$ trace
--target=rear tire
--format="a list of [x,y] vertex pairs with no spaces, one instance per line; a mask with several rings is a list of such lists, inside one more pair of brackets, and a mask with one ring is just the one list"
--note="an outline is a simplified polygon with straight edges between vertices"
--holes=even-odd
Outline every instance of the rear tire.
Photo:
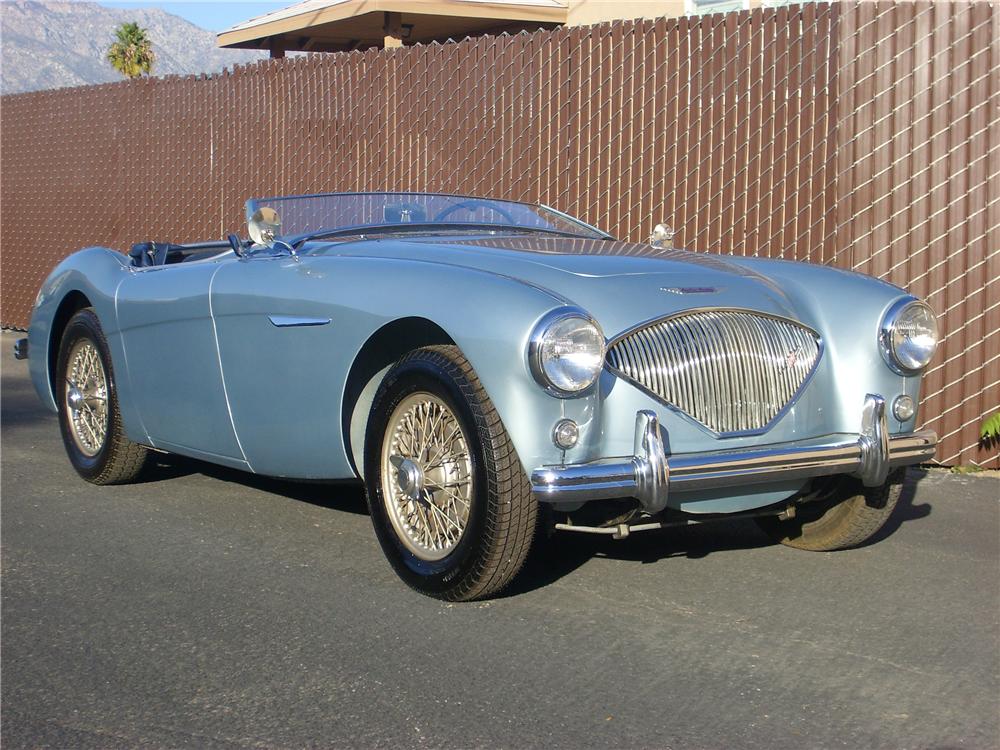
[[108,347],[97,316],[91,308],[83,308],[71,318],[63,334],[56,366],[55,392],[63,441],[71,463],[80,476],[92,483],[100,485],[131,483],[139,476],[147,460],[148,449],[129,440],[123,432],[112,365]]
[[468,361],[455,346],[433,346],[409,352],[387,373],[373,401],[366,433],[364,460],[366,490],[372,521],[382,549],[395,571],[409,586],[429,596],[452,601],[466,601],[495,595],[511,582],[523,565],[535,533],[538,507],[514,447],[495,409]]
[[886,483],[877,487],[864,487],[860,480],[845,476],[836,478],[820,498],[797,506],[795,517],[780,521],[776,516],[758,517],[756,521],[761,530],[774,540],[790,547],[813,551],[831,551],[858,546],[872,538],[884,525],[891,515],[901,493],[904,470],[891,475]]

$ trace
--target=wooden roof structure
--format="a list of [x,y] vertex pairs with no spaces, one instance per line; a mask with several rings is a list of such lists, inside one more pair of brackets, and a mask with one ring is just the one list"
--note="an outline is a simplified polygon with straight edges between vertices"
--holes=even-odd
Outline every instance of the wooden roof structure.
[[468,36],[553,28],[567,23],[569,9],[565,0],[304,0],[288,7],[248,20],[218,34],[219,47],[271,50],[271,57],[282,57],[286,51],[343,51],[462,39]]

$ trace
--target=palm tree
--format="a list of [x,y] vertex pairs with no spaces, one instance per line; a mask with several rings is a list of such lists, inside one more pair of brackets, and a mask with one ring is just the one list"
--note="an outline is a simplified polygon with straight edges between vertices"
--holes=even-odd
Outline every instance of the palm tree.
[[139,77],[143,74],[151,74],[155,56],[146,29],[141,28],[137,23],[122,23],[115,31],[116,41],[112,43],[107,52],[107,58],[113,67],[126,77],[130,79]]

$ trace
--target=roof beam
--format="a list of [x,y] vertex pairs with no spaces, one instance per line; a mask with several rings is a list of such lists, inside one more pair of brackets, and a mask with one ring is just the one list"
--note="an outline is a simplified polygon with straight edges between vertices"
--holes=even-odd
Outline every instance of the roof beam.
[[535,4],[495,1],[473,2],[457,2],[453,0],[342,0],[287,16],[272,14],[238,25],[217,35],[217,44],[221,47],[243,46],[250,42],[287,34],[298,36],[308,35],[309,28],[363,16],[372,13],[418,14],[460,18],[490,18],[498,22],[564,24],[568,17],[568,10],[565,4],[554,5],[542,0]]
[[384,12],[384,22],[383,26],[384,36],[383,48],[397,48],[403,46],[402,29],[402,14],[398,12],[387,12]]

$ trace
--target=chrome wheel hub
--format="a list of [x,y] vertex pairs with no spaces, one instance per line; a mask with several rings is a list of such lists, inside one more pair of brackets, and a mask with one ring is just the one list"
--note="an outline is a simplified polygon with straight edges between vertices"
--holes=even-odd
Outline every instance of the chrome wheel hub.
[[74,386],[69,386],[67,394],[67,401],[72,411],[73,410],[78,410],[83,408],[85,403],[85,399],[82,391]]
[[419,558],[431,561],[441,559],[450,553],[459,542],[467,526],[472,497],[471,461],[467,439],[456,416],[445,402],[430,393],[415,393],[403,400],[391,414],[383,443],[381,458],[382,495],[387,514],[398,537],[407,549]]
[[107,377],[98,350],[92,341],[83,338],[73,346],[69,354],[64,395],[68,415],[70,431],[75,444],[84,455],[91,457],[97,454],[104,445],[108,426],[107,391]]
[[401,457],[393,454],[389,459],[397,469],[397,482],[402,493],[414,501],[421,501],[423,494],[423,472],[420,466],[410,459]]

